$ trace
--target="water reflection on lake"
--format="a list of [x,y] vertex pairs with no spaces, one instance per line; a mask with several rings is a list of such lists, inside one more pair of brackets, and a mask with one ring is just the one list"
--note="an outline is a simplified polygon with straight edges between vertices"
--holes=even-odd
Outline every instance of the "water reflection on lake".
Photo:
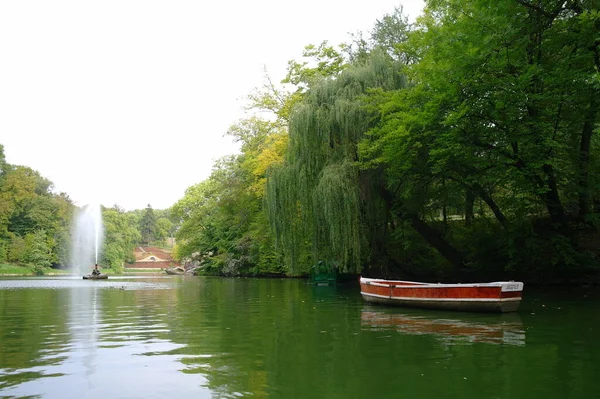
[[[168,353],[183,346],[170,341],[167,310],[170,302],[177,302],[177,282],[166,278],[141,279],[129,278],[114,278],[103,281],[89,281],[78,278],[32,278],[0,280],[0,311],[2,347],[0,351],[0,397],[47,397],[55,398],[84,397],[93,398],[106,396],[127,398],[144,397],[164,397],[171,392],[170,384],[181,384],[179,392],[197,397],[199,392],[210,398],[210,389],[198,389],[206,383],[202,376],[198,376],[196,386],[190,386],[185,375],[179,372],[179,357]],[[165,381],[156,385],[155,381]]]
[[600,346],[598,342],[600,297],[596,291],[573,290],[549,296],[549,290],[527,290],[519,313],[502,315],[446,312],[372,306],[362,301],[357,284],[315,288],[301,280],[200,278],[184,276],[125,277],[94,281],[77,278],[0,278],[0,398],[163,398],[169,396],[204,398],[252,397],[259,398],[319,398],[488,397],[500,398],[599,397]]
[[496,315],[472,315],[468,313],[451,312],[419,311],[411,312],[369,307],[365,307],[361,314],[362,325],[369,328],[382,330],[391,329],[404,334],[429,334],[444,342],[451,344],[465,344],[480,343],[518,345],[525,345],[525,331],[519,315],[515,313]]

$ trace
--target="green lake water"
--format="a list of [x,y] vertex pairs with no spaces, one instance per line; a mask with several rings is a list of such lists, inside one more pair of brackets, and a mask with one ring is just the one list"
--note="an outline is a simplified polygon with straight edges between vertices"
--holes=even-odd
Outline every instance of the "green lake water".
[[600,398],[600,292],[591,288],[565,289],[537,289],[525,286],[524,299],[517,314],[478,314],[419,310],[367,305],[360,296],[358,284],[318,287],[293,279],[231,279],[175,276],[135,277],[91,281],[73,277],[0,278],[0,398],[344,398]]

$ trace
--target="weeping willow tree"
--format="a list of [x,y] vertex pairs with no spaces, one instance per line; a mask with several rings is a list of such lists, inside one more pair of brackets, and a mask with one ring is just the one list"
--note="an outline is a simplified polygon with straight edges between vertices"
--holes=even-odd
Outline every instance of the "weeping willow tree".
[[383,51],[373,51],[365,62],[359,65],[352,65],[338,75],[312,83],[303,100],[295,105],[290,117],[289,132],[289,146],[283,163],[269,171],[266,200],[270,222],[283,251],[286,264],[293,274],[306,273],[312,264],[320,260],[327,261],[342,272],[358,272],[366,258],[365,244],[369,242],[368,231],[365,227],[364,215],[369,202],[365,200],[365,193],[372,192],[369,186],[373,181],[362,176],[357,164],[357,145],[377,117],[365,107],[364,96],[370,90],[393,90],[405,86],[405,80],[401,72],[402,64],[394,60]]

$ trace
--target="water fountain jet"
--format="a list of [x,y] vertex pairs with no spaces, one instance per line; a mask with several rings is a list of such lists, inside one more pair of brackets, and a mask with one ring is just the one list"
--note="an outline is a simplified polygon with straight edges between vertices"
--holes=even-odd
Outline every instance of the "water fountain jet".
[[73,221],[72,231],[71,266],[71,271],[75,274],[86,274],[90,272],[94,264],[98,263],[100,250],[104,238],[104,234],[101,209],[100,205],[87,205],[76,210]]

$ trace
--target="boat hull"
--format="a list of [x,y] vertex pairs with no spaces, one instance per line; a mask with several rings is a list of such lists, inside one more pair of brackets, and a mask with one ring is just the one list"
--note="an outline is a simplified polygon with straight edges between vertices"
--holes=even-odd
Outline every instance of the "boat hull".
[[95,275],[89,274],[90,275],[85,275],[84,274],[83,279],[96,280],[104,279],[108,279],[108,275],[104,274]]
[[468,284],[437,284],[360,278],[361,294],[367,302],[388,305],[446,310],[485,312],[516,312],[520,304],[523,282],[503,282]]

